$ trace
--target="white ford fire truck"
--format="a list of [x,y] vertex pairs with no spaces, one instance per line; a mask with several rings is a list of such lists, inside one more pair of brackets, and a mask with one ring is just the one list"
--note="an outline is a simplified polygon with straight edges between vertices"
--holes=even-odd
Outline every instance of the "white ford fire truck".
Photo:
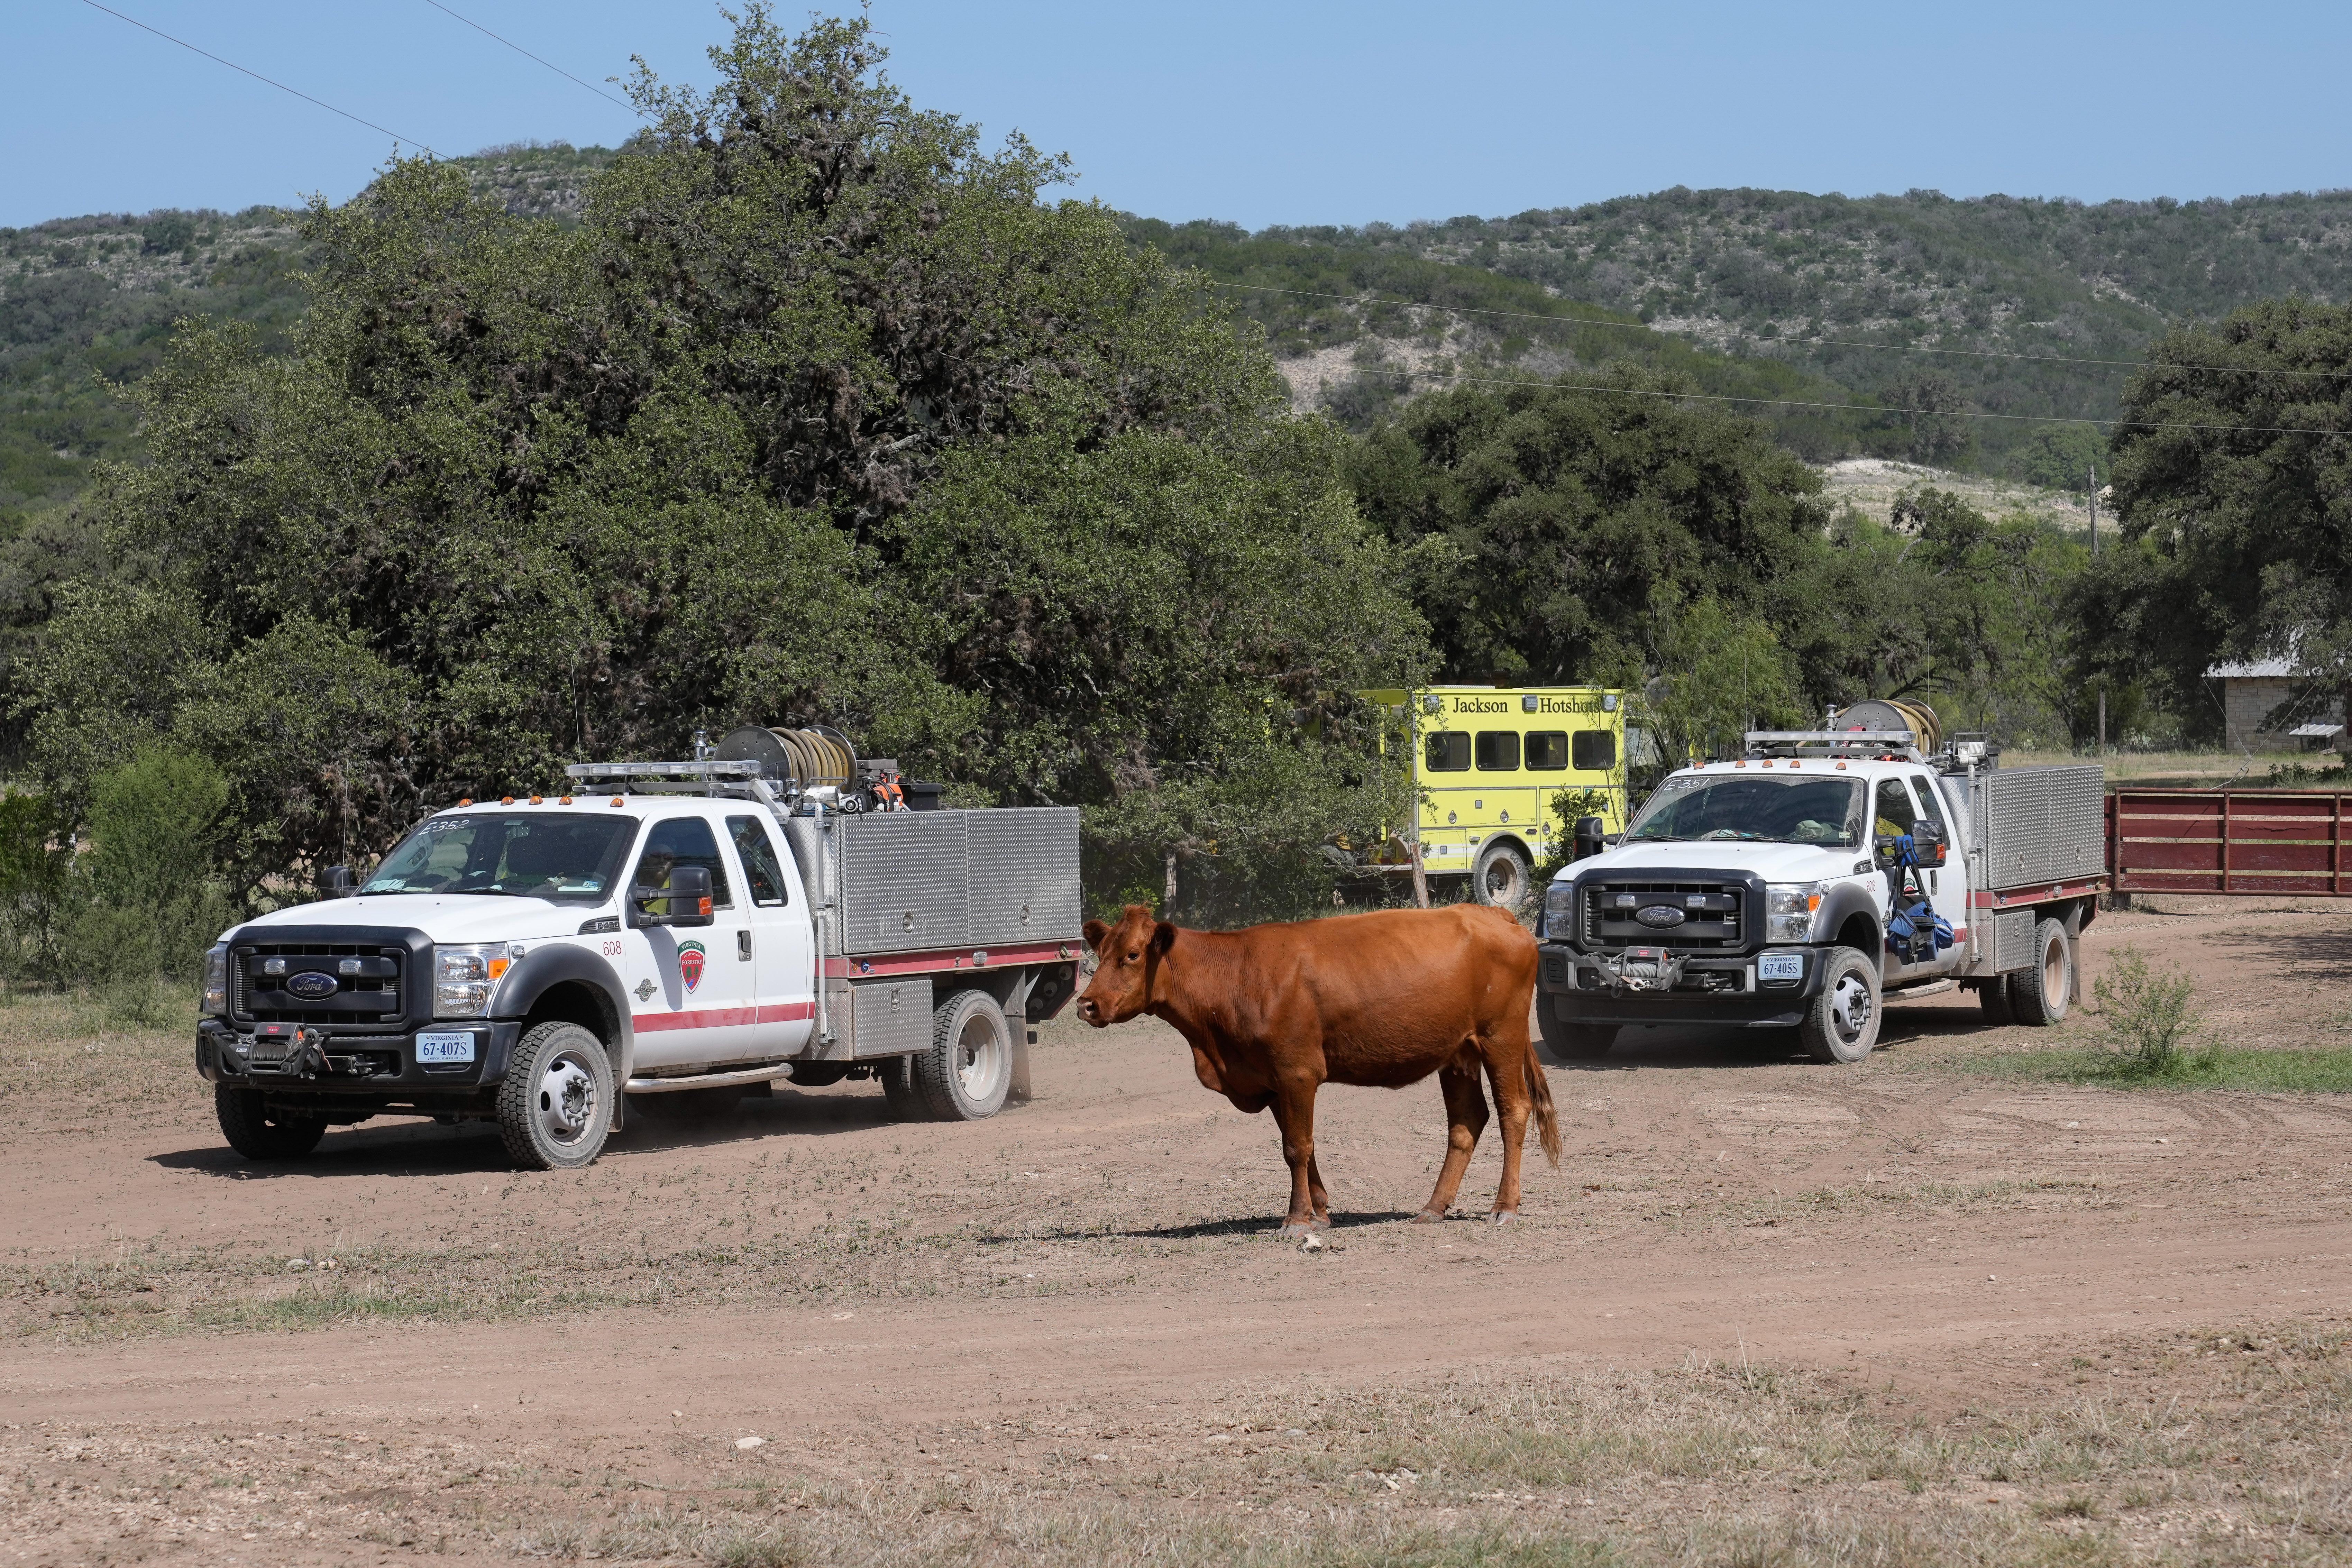
[[1858,1062],[1875,1047],[1885,996],[1971,989],[1990,1016],[2044,1026],[2063,1018],[2077,990],[2074,947],[2105,884],[2102,770],[2094,765],[2000,769],[1997,752],[1965,738],[1927,755],[1892,704],[1871,704],[1870,727],[1748,734],[1743,758],[1684,768],[1665,777],[1614,845],[1570,862],[1545,889],[1538,1015],[1546,1046],[1560,1058],[1607,1052],[1625,1027],[1672,1024],[1791,1029],[1817,1060]]
[[459,804],[424,821],[359,886],[339,867],[324,881],[337,898],[275,911],[229,931],[211,951],[195,1054],[229,1143],[249,1159],[306,1155],[328,1130],[388,1112],[497,1122],[511,1157],[528,1168],[574,1168],[593,1161],[625,1113],[711,1112],[783,1079],[805,1086],[878,1079],[893,1112],[906,1119],[970,1120],[991,1115],[1025,1086],[1029,1032],[1071,997],[1082,950],[1076,809],[920,810],[938,792],[897,781],[895,763],[859,761],[837,735],[742,726],[688,762],[583,763],[568,768],[571,793]]

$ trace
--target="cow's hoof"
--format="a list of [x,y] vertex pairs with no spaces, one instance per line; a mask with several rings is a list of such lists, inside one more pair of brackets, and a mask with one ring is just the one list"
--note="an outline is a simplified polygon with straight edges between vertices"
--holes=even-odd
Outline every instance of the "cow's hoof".
[[1496,1210],[1492,1216],[1493,1223],[1498,1226],[1515,1222],[1518,1217],[1515,1210]]
[[1317,1211],[1314,1219],[1314,1224],[1317,1228],[1327,1229],[1330,1227],[1330,1216],[1328,1210]]
[[1435,1224],[1442,1223],[1445,1216],[1443,1211],[1425,1208],[1415,1215],[1412,1219],[1412,1223],[1421,1224]]
[[1278,1233],[1280,1237],[1286,1239],[1295,1239],[1311,1235],[1314,1229],[1313,1222],[1307,1220],[1290,1219],[1285,1221]]

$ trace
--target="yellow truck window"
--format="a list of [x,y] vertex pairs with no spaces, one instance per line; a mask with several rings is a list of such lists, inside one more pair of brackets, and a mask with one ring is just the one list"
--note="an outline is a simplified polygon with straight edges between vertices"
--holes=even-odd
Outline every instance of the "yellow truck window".
[[1467,733],[1447,731],[1432,733],[1425,740],[1425,766],[1431,772],[1466,771],[1470,765],[1471,742]]
[[1616,762],[1616,744],[1613,731],[1604,730],[1580,731],[1573,738],[1573,760],[1575,768],[1580,771],[1603,771],[1612,768]]
[[1519,771],[1520,733],[1513,731],[1482,731],[1477,733],[1475,750],[1477,770],[1486,772]]
[[1570,761],[1569,737],[1564,731],[1532,731],[1526,736],[1525,764],[1529,771],[1557,772],[1567,770]]

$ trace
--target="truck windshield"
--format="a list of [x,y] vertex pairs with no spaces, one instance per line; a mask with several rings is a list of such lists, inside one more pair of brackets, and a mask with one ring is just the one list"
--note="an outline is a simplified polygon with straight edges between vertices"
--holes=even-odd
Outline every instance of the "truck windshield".
[[360,890],[362,895],[424,893],[528,897],[559,900],[601,901],[606,897],[639,822],[635,817],[620,816],[560,817],[542,813],[502,815],[479,813],[436,817],[421,825],[389,855]]
[[1861,842],[1864,796],[1861,783],[1853,779],[1693,774],[1667,778],[1649,800],[1625,836],[1625,841],[1732,840],[1804,843],[1851,847]]

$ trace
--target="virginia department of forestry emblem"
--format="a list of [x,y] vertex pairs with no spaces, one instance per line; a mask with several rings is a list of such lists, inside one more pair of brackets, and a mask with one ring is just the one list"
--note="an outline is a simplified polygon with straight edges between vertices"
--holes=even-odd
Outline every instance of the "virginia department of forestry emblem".
[[705,960],[705,949],[698,942],[688,941],[679,944],[678,958],[686,990],[690,994],[695,990],[703,973]]

